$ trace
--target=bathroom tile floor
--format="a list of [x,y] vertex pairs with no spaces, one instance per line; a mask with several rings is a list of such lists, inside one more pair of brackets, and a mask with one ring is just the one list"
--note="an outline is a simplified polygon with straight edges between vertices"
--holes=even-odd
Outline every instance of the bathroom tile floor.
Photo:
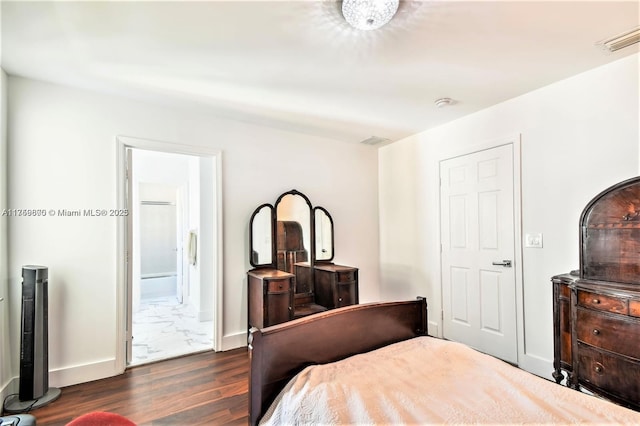
[[160,297],[145,300],[141,303],[139,311],[133,314],[133,340],[131,365],[138,365],[187,354],[213,349],[213,321],[198,321],[195,309],[187,304],[180,304],[175,297]]

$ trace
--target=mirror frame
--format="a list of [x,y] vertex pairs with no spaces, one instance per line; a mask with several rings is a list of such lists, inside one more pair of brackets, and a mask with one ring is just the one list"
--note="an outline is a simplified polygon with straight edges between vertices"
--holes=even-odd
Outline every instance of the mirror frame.
[[[264,203],[255,209],[251,216],[249,224],[249,259],[251,266],[258,268],[259,267],[267,267],[275,264],[276,254],[275,233],[275,229],[274,225],[275,221],[275,211],[273,206],[268,203]],[[253,226],[255,217],[261,212],[263,208],[269,208],[270,212],[270,222],[269,220],[271,239],[271,262],[262,264],[253,262],[254,241]]]
[[335,254],[335,246],[334,225],[332,217],[328,211],[323,207],[317,206],[313,208],[313,215],[314,227],[313,237],[314,251],[315,249],[317,232],[316,234],[315,230],[315,221],[316,211],[320,211],[324,213],[327,217],[331,226],[330,232],[331,236],[331,256],[327,259],[318,259],[316,253],[314,253],[314,262],[321,263],[329,263],[333,261]]
[[[296,189],[291,190],[283,193],[278,197],[273,205],[268,203],[262,204],[256,208],[251,216],[249,223],[249,262],[253,268],[277,268],[277,208],[282,198],[288,195],[297,195],[301,196],[309,207],[309,214],[310,218],[309,229],[310,234],[309,261],[308,261],[313,271],[313,265],[317,263],[331,263],[335,255],[335,247],[334,224],[331,214],[323,207],[318,206],[314,207],[307,196]],[[266,206],[271,210],[271,255],[272,259],[271,263],[266,263],[262,264],[253,262],[252,251],[254,246],[253,241],[253,224],[255,216]],[[332,254],[330,259],[324,259],[320,260],[316,259],[316,249],[315,216],[317,210],[323,211],[329,219],[331,226],[331,244]]]
[[[273,242],[273,249],[276,253],[276,257],[273,263],[275,268],[277,269],[277,235],[278,207],[283,198],[290,195],[293,196],[300,196],[305,202],[308,208],[309,221],[308,225],[309,233],[309,263],[312,267],[315,256],[315,247],[314,218],[313,207],[308,197],[302,193],[294,189],[293,189],[280,195],[275,202],[273,210],[274,218],[272,226],[275,236]],[[304,231],[305,226],[301,225]]]

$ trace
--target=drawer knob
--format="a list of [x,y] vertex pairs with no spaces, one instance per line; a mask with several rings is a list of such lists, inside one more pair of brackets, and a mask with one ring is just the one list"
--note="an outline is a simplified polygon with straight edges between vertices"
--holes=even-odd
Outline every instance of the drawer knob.
[[282,289],[283,287],[283,286],[281,283],[279,286],[279,289]]
[[594,329],[593,332],[594,335],[599,335],[600,333],[601,332],[597,329]]
[[343,302],[341,301],[344,299],[340,298],[338,300],[339,302]]
[[594,303],[592,304],[599,304],[600,302],[600,300],[596,298],[594,298],[592,302]]
[[597,373],[602,373],[603,369],[603,367],[599,364],[594,367],[594,371]]

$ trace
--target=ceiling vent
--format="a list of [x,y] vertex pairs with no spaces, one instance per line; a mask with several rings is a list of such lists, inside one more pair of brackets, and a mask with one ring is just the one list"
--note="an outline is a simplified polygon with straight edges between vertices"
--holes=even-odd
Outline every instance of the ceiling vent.
[[596,43],[596,45],[609,52],[613,52],[640,42],[640,27],[636,27],[636,28],[605,40]]
[[369,137],[369,138],[362,141],[360,143],[367,145],[376,145],[382,143],[391,142],[391,140],[386,138],[374,136]]

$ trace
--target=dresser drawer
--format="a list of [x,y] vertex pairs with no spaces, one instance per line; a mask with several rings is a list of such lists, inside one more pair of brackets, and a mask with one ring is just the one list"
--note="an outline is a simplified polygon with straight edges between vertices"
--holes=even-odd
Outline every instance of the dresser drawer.
[[640,359],[640,321],[627,317],[621,316],[617,317],[581,308],[578,308],[576,321],[577,339],[582,342],[617,353]]
[[291,280],[287,278],[288,279],[270,280],[268,282],[268,293],[277,293],[288,292],[291,287]]
[[629,314],[635,317],[640,317],[640,300],[633,300],[629,301]]
[[620,298],[590,292],[582,290],[578,290],[578,305],[600,310],[617,313],[627,314],[628,310],[627,300]]
[[356,285],[355,281],[350,281],[352,282],[339,283],[336,285],[337,297],[336,307],[341,307],[355,304],[357,303],[355,289],[356,291]]
[[578,343],[578,353],[579,363],[578,372],[580,383],[588,384],[612,393],[626,401],[636,404],[640,401],[640,365],[629,360],[604,353],[589,346]]
[[337,280],[339,283],[343,283],[350,282],[355,280],[355,271],[351,270],[353,271],[343,271],[337,272]]

